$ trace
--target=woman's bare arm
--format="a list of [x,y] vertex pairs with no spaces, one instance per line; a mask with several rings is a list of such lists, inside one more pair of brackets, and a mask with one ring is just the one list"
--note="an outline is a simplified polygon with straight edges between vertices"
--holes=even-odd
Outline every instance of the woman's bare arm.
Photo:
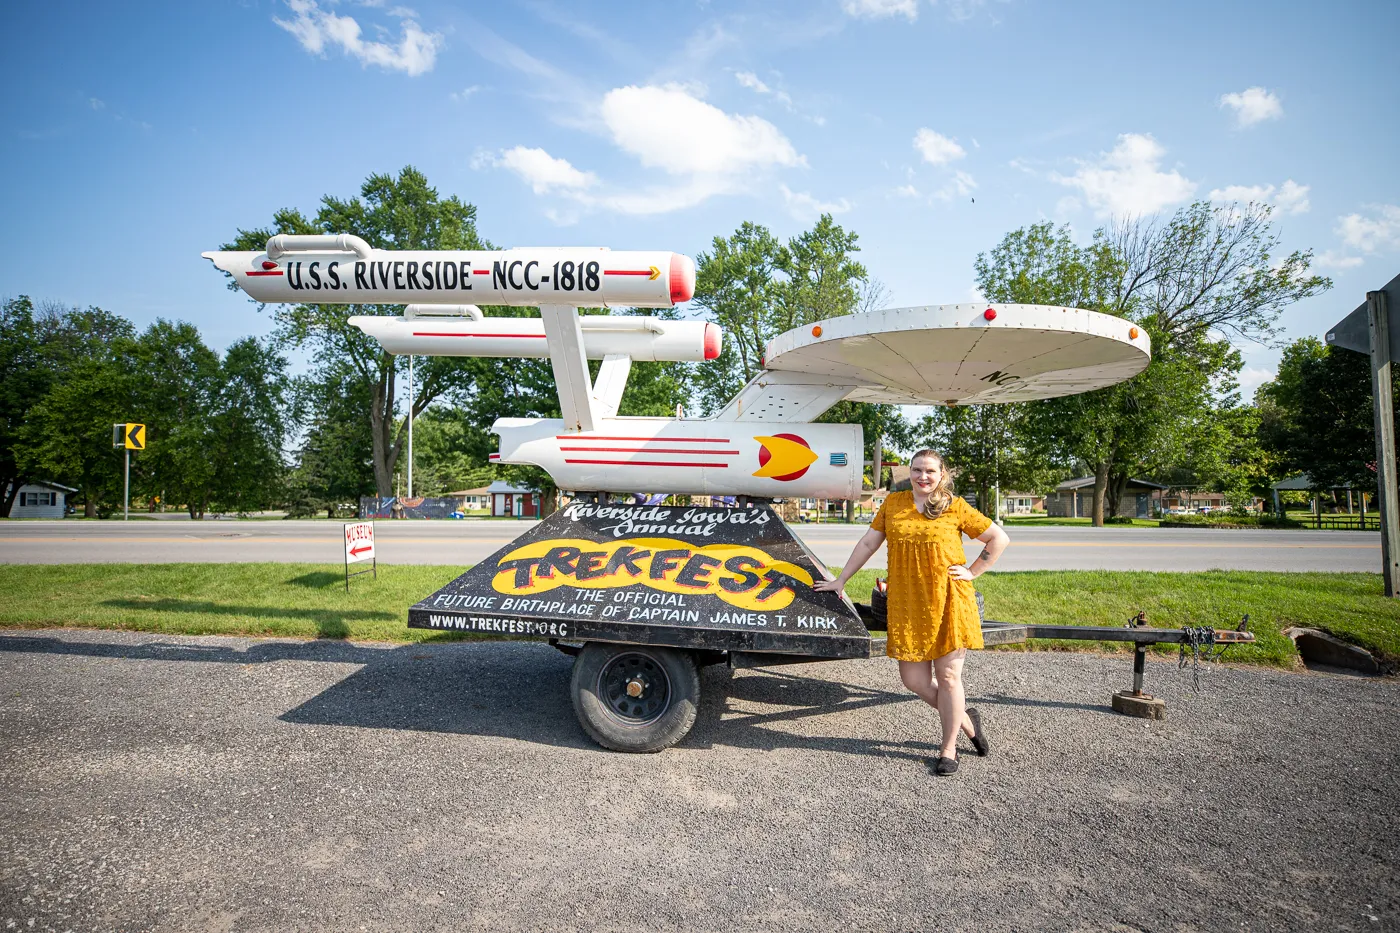
[[1009,543],[1009,537],[1000,526],[993,524],[982,534],[975,539],[985,544],[980,556],[968,565],[951,565],[948,573],[953,579],[972,580],[988,570],[999,558]]
[[840,574],[835,580],[814,583],[813,589],[820,591],[841,591],[848,580],[868,561],[884,542],[886,535],[872,528],[866,531],[855,547]]

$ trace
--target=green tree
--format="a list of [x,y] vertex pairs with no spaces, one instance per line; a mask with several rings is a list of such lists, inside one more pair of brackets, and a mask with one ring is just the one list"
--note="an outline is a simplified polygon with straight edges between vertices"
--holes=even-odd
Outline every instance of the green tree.
[[353,510],[360,497],[375,494],[371,423],[364,415],[370,404],[370,387],[345,360],[328,359],[316,367],[313,374],[294,379],[291,388],[291,409],[295,414],[295,424],[303,434],[294,467],[287,479],[288,517],[311,516],[324,509],[330,519],[341,509]]
[[139,458],[133,458],[133,488],[143,493],[160,496],[162,503],[184,506],[192,518],[203,518],[215,480],[217,452],[211,447],[209,421],[219,381],[220,362],[216,353],[206,346],[193,324],[157,320],[127,350],[129,370],[142,376],[132,384],[133,414],[121,419],[147,423],[148,446]]
[[269,508],[282,496],[286,465],[281,451],[287,433],[286,400],[289,381],[286,373],[287,361],[272,348],[250,337],[238,340],[228,348],[221,362],[216,392],[211,401],[207,441],[215,467],[209,503],[219,511],[244,513]]
[[[43,302],[36,305],[28,296],[22,296],[0,303],[0,492],[9,486],[0,514],[8,514],[21,484],[31,479],[46,479],[74,485],[53,469],[54,460],[38,457],[26,449],[35,441],[35,434],[26,428],[38,403],[82,361],[94,357],[108,358],[118,340],[131,337],[133,331],[128,321],[95,307],[84,309]],[[92,502],[89,511],[94,515],[97,502]]]
[[922,439],[919,444],[940,451],[956,474],[957,489],[975,491],[979,509],[996,518],[995,490],[1040,490],[1052,484],[1065,471],[1056,469],[1044,452],[1027,443],[1027,406],[1015,404],[995,405],[990,404],[936,408],[920,421],[916,434]]
[[[1348,486],[1372,493],[1376,492],[1374,407],[1368,355],[1327,346],[1312,336],[1294,341],[1285,348],[1275,379],[1260,386],[1254,395],[1259,414],[1258,440],[1273,466],[1274,481],[1302,472],[1310,476],[1317,488]],[[1395,397],[1396,410],[1400,412],[1400,390]]]
[[720,357],[697,370],[696,383],[703,412],[717,412],[758,372],[768,341],[782,331],[780,324],[789,319],[784,299],[785,277],[782,270],[790,264],[789,250],[764,226],[745,221],[730,238],[715,237],[711,250],[698,256],[694,303],[725,331]]
[[1134,218],[1096,231],[1088,247],[1075,244],[1066,226],[1057,229],[1047,222],[1014,232],[976,262],[977,283],[988,300],[1085,308],[1134,320],[1153,337],[1154,358],[1146,371],[1131,380],[1090,393],[1030,403],[1026,420],[1042,448],[1064,463],[1083,463],[1095,476],[1093,521],[1101,526],[1106,506],[1111,513],[1133,472],[1161,470],[1177,461],[1192,444],[1191,431],[1218,417],[1222,402],[1213,383],[1240,370],[1240,356],[1221,335],[1257,340],[1272,339],[1279,314],[1289,304],[1330,287],[1330,280],[1309,274],[1311,251],[1294,252],[1275,263],[1277,241],[1267,204],[1218,206],[1200,201],[1167,218]]
[[30,412],[49,389],[51,372],[43,350],[43,344],[34,316],[34,307],[30,298],[23,295],[15,299],[7,299],[0,306],[0,492],[4,497],[0,504],[0,515],[8,516],[21,486],[29,480],[20,467],[22,452],[21,432]]
[[[884,288],[871,280],[865,267],[853,257],[859,251],[858,236],[835,223],[830,214],[822,215],[813,228],[783,243],[764,226],[745,221],[730,238],[715,237],[711,249],[697,258],[696,304],[725,331],[724,345],[719,359],[694,369],[693,385],[704,413],[718,412],[760,371],[767,344],[778,335],[793,328],[865,310],[883,300]],[[841,402],[818,419],[830,423],[862,423],[867,460],[871,457],[876,437],[884,436],[889,447],[907,443],[911,429],[896,406]]]
[[[43,475],[78,489],[88,518],[107,513],[120,502],[123,471],[123,453],[112,446],[112,424],[133,421],[131,400],[135,392],[136,373],[131,369],[130,337],[121,337],[88,355],[67,361],[43,398],[30,409],[17,446],[20,469],[32,476]],[[139,469],[141,454],[134,454],[133,463]]]
[[[458,250],[491,248],[476,233],[476,208],[453,196],[442,199],[421,172],[409,165],[396,176],[372,174],[361,187],[359,196],[345,199],[325,194],[314,220],[308,220],[300,211],[286,207],[274,214],[272,227],[238,231],[235,240],[222,248],[232,250],[260,250],[274,233],[354,233],[378,248],[403,250],[428,249]],[[378,495],[391,496],[394,471],[406,439],[407,418],[396,417],[396,384],[407,361],[381,350],[377,342],[346,322],[351,315],[399,315],[401,305],[335,305],[301,304],[275,306],[279,338],[294,346],[308,348],[321,367],[343,360],[368,388],[373,474]],[[457,357],[424,357],[415,365],[415,396],[409,403],[415,417],[442,395],[464,387],[482,367]]]

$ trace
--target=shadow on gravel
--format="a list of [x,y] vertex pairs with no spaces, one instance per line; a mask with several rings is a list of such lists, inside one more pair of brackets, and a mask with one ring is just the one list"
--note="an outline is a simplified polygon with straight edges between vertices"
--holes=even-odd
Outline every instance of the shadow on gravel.
[[[501,737],[564,748],[596,749],[576,721],[568,693],[572,660],[544,646],[517,642],[418,644],[379,648],[338,641],[276,641],[234,645],[209,645],[156,641],[131,644],[79,641],[47,636],[0,636],[0,653],[25,652],[131,660],[249,665],[288,661],[358,665],[358,669],[324,688],[319,694],[278,716],[289,723]],[[770,669],[734,676],[726,666],[710,666],[702,671],[702,696],[695,727],[680,747],[703,748],[718,746],[763,750],[794,748],[925,762],[938,749],[935,736],[927,742],[895,742],[878,738],[792,734],[781,725],[809,718],[922,701],[901,690],[887,690]],[[970,698],[979,705],[1054,707],[1106,714],[1108,707],[1010,697],[1001,694]]]

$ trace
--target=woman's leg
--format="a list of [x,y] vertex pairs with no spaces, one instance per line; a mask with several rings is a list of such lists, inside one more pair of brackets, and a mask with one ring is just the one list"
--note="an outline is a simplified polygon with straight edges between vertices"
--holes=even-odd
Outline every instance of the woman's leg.
[[932,662],[936,679],[936,703],[942,725],[942,743],[940,755],[947,758],[956,758],[957,735],[959,726],[971,736],[974,730],[965,710],[965,694],[962,676],[962,671],[967,649],[958,648]]
[[[898,661],[900,676],[904,685],[940,713],[941,720],[945,722],[949,721],[941,706],[942,693],[940,689],[941,677],[935,682],[933,669],[939,662],[920,662]],[[970,738],[974,733],[974,728],[964,712],[962,718],[962,728]],[[962,652],[965,656],[965,649],[958,649],[940,661]],[[959,672],[961,668],[961,655],[959,661]]]
[[898,661],[900,676],[904,686],[934,708],[938,710],[938,690],[932,674],[932,663],[928,661],[902,661]]

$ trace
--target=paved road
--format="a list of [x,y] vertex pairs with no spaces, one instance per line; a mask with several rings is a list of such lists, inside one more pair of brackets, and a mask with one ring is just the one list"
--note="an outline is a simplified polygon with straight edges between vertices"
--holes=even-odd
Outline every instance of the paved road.
[[1200,930],[1400,930],[1400,751],[1400,683],[1220,666],[1203,673],[1199,695],[1172,663],[1150,663],[1147,686],[1167,701],[1171,719],[1156,724],[1114,715],[1105,704],[1130,673],[1126,656],[986,653],[969,663],[969,687],[995,746],[989,759],[966,758],[956,778],[930,776],[934,714],[902,691],[889,661],[860,661],[738,672],[708,669],[699,723],[685,744],[653,756],[616,756],[589,744],[568,706],[569,660],[544,645],[506,643],[381,646],[49,630],[0,636],[0,930],[491,930]]
[[[1379,533],[1372,532],[1270,531],[1015,526],[1008,529],[1014,543],[999,565],[1002,570],[1079,569],[1195,571],[1211,569],[1381,572]],[[343,560],[340,523],[318,521],[118,522],[0,522],[0,563],[203,562],[245,562],[258,561],[332,563]],[[535,524],[527,521],[384,522],[375,524],[381,559],[387,563],[470,565],[480,561]],[[827,565],[842,565],[866,526],[798,525],[794,529]],[[883,548],[868,566],[885,567]],[[967,551],[970,560],[981,545],[970,544]]]

